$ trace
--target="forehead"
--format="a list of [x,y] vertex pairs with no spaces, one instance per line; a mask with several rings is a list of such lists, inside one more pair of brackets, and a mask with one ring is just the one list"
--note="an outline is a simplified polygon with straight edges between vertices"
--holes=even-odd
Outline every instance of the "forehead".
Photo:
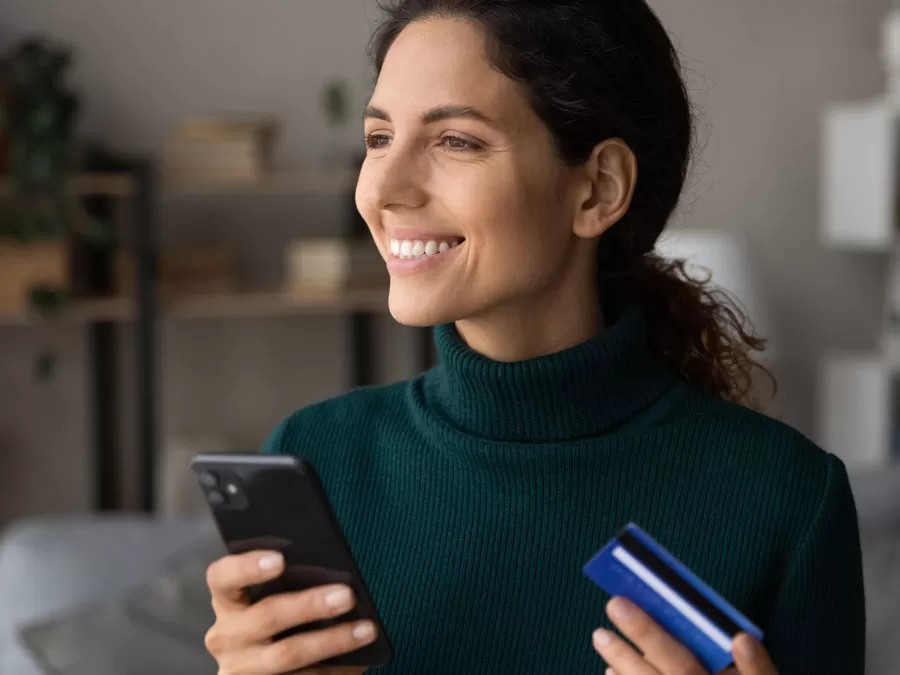
[[476,106],[496,114],[515,115],[527,102],[518,85],[509,78],[491,66],[487,58],[483,31],[477,24],[461,19],[427,19],[413,22],[403,30],[387,53],[372,99],[373,105],[387,109],[391,114],[418,113],[439,105],[455,104]]

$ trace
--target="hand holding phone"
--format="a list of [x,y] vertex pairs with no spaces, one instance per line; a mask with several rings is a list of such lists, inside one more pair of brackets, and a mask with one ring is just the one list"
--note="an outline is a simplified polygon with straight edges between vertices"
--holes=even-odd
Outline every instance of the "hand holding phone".
[[[217,620],[206,636],[206,647],[218,664],[221,672],[250,673],[257,675],[277,675],[310,667],[334,657],[353,652],[375,641],[377,634],[375,625],[370,621],[350,622],[311,632],[304,632],[276,641],[275,637],[293,628],[341,616],[351,611],[356,602],[350,587],[339,585],[317,587],[302,591],[271,595],[252,605],[244,590],[280,578],[286,572],[284,557],[278,552],[255,551],[238,555],[227,556],[213,563],[208,569],[208,583]],[[356,675],[364,672],[366,667],[350,666],[318,670],[325,675]]]
[[312,465],[304,458],[283,455],[199,455],[190,465],[211,509],[220,534],[231,555],[212,564],[207,575],[217,621],[207,636],[207,648],[224,672],[276,675],[316,666],[319,673],[362,673],[366,667],[382,666],[391,660],[392,648],[362,576],[329,503],[325,490]]

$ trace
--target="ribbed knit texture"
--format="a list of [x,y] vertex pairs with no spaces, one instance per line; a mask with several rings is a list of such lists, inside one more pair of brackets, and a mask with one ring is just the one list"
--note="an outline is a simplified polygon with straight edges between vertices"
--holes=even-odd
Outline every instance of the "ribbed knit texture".
[[843,464],[779,422],[697,393],[653,360],[647,349],[646,324],[640,312],[628,312],[600,337],[563,352],[525,362],[498,364],[470,351],[451,325],[435,329],[442,365],[407,383],[362,390],[303,409],[285,420],[266,443],[264,451],[302,454],[315,464],[395,647],[395,660],[380,672],[405,674],[579,675],[604,672],[605,665],[590,646],[593,629],[609,625],[603,609],[608,597],[582,575],[582,565],[629,521],[640,525],[767,632],[765,642],[781,672],[850,675],[864,672],[864,608],[860,548],[854,505]]

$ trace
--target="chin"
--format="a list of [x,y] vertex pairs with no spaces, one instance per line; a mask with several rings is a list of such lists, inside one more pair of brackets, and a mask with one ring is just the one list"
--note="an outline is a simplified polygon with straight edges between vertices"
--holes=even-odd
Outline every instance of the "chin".
[[404,302],[396,303],[392,301],[390,304],[390,312],[393,318],[400,324],[411,327],[428,327],[450,322],[453,320],[446,318],[445,313]]
[[418,292],[409,292],[405,289],[398,289],[396,284],[392,283],[389,299],[389,309],[392,316],[397,322],[403,325],[413,327],[422,327],[433,326],[456,321],[459,317],[451,309],[446,302],[436,301],[434,295]]

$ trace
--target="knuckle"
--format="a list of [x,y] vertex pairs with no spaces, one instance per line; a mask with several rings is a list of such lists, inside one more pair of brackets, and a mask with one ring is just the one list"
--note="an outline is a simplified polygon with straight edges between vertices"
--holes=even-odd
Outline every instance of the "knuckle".
[[646,615],[642,613],[638,613],[617,622],[621,624],[622,629],[627,632],[627,636],[640,639],[655,636],[658,629],[655,623]]
[[206,580],[210,590],[215,591],[223,586],[228,584],[235,575],[236,567],[236,561],[234,556],[225,556],[213,562],[207,567]]
[[216,587],[222,560],[211,563],[207,568],[206,573],[206,585],[212,590]]
[[347,652],[346,644],[351,641],[350,629],[344,626],[338,627],[314,633],[309,635],[308,649],[313,661],[317,662],[329,657]]
[[630,647],[625,642],[620,639],[614,639],[612,643],[606,648],[605,654],[608,653],[613,660],[618,660],[629,657]]
[[302,623],[308,623],[315,620],[327,618],[330,613],[327,609],[321,593],[315,589],[311,589],[295,594],[284,596],[283,600],[286,612],[290,612],[292,616]]
[[265,606],[260,607],[256,617],[254,617],[254,624],[256,628],[261,634],[267,638],[272,637],[280,631],[281,626],[280,617],[277,604],[270,604]]
[[270,670],[274,672],[289,672],[310,664],[304,662],[302,656],[302,652],[298,645],[297,641],[290,639],[285,639],[271,644],[265,649],[263,659],[266,670]]
[[306,592],[296,594],[280,594],[271,596],[254,605],[254,617],[253,621],[257,631],[262,632],[266,637],[270,637],[285,629],[311,622],[317,618],[311,610],[312,604]]
[[205,634],[204,643],[207,650],[210,654],[214,656],[222,651],[224,644],[224,640],[221,629],[218,624],[214,624]]

